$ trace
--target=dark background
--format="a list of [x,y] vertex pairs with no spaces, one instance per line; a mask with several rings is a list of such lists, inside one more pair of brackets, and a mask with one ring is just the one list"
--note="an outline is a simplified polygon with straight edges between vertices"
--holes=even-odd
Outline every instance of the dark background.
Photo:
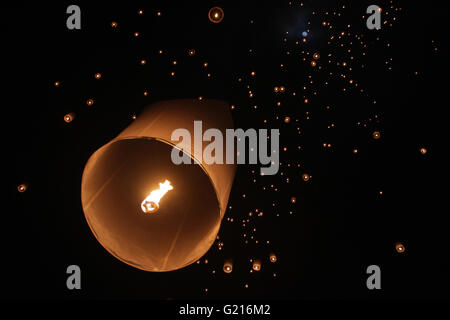
[[[263,2],[259,1],[155,2],[139,4],[81,4],[82,30],[66,29],[67,4],[1,7],[2,61],[4,75],[2,116],[6,185],[2,223],[2,288],[12,298],[55,298],[236,299],[245,298],[288,299],[371,299],[450,298],[448,194],[448,104],[446,12],[441,7],[425,3],[415,6],[393,1],[394,7],[402,6],[402,11],[390,11],[388,18],[396,17],[392,27],[385,25],[378,31],[367,30],[363,16],[370,1],[304,1],[302,8],[297,1]],[[132,268],[111,256],[95,239],[84,218],[80,198],[81,173],[89,156],[125,128],[144,106],[159,100],[196,97],[223,99],[237,106],[232,112],[236,128],[280,128],[281,171],[275,176],[258,176],[259,166],[239,165],[227,210],[219,235],[225,246],[219,250],[216,243],[199,263],[170,273],[150,273]],[[326,41],[340,30],[363,35],[367,48],[352,43],[353,61],[349,60],[347,39],[342,48]],[[82,269],[82,291],[66,289],[66,268],[73,263]],[[335,61],[347,61],[355,66],[350,73],[366,92],[361,94],[344,79],[328,75],[343,72]],[[382,290],[368,290],[366,269],[371,264],[380,265]],[[208,10],[218,4],[226,14],[222,23],[212,24],[207,17]],[[311,67],[301,50],[321,53],[317,68]],[[263,270],[252,274],[249,259],[261,258]],[[226,258],[234,259],[234,271],[228,275],[221,271]],[[244,243],[243,233],[250,235],[254,227],[259,243]],[[307,43],[294,45],[305,29],[310,29]],[[76,118],[70,125],[63,121],[64,114],[75,111]],[[395,242],[402,242],[407,250],[402,255],[395,251]],[[276,84],[287,87],[284,95],[272,92]],[[269,264],[267,256],[274,250],[279,261]],[[377,1],[384,15],[391,2]],[[18,184],[29,183],[27,192],[17,193]],[[332,21],[334,30],[321,27],[322,20]],[[241,224],[251,210],[254,214],[245,228]],[[300,179],[303,172],[313,176],[307,183]],[[378,141],[371,137],[376,129],[382,134]],[[197,55],[190,57],[186,52],[194,47]],[[95,102],[91,108],[84,102],[91,97]],[[265,212],[262,217],[255,217],[255,209]],[[249,99],[247,84],[256,96]],[[101,80],[94,79],[95,72],[102,72]],[[288,125],[282,121],[286,115],[292,119]],[[342,16],[324,15],[335,10]],[[148,62],[144,67],[138,63],[143,57]],[[111,20],[118,23],[116,30],[110,27]],[[384,62],[391,58],[391,72]],[[53,81],[61,81],[61,87],[54,88]],[[428,152],[421,156],[419,148],[425,147]],[[334,63],[326,63],[330,52]],[[309,86],[310,74],[315,83]],[[324,149],[323,142],[333,145]],[[326,129],[333,122],[336,128]],[[304,96],[311,101],[303,104]]]

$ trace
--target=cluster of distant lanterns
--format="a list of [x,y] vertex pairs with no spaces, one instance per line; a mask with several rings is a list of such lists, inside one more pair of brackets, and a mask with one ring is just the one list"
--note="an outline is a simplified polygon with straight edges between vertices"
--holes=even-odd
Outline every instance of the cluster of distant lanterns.
[[[171,185],[165,192],[161,194],[157,202],[153,199],[148,200],[149,196],[151,198],[152,193],[143,201],[141,207],[144,212],[156,212],[159,208],[159,201],[164,194],[169,190],[173,189]],[[222,8],[218,7],[214,7],[209,10],[208,15],[209,20],[213,23],[220,23],[224,17],[224,12]],[[166,268],[165,265],[159,270],[153,270],[156,271],[166,271],[180,268],[190,263],[186,261],[181,262],[177,261],[171,266]],[[224,273],[231,273],[233,270],[233,261],[231,259],[224,261],[223,270]],[[250,260],[252,263],[252,267],[251,271],[260,271],[262,267],[262,263],[260,259]],[[75,113],[71,112],[64,116],[64,122],[69,123],[75,119]],[[29,187],[28,183],[23,183],[17,186],[18,193],[24,193]],[[405,247],[402,243],[398,242],[395,245],[395,249],[397,253],[405,253]],[[314,60],[310,61],[312,66],[316,66],[316,60],[320,59],[320,54],[316,52],[312,56]],[[274,86],[274,92],[278,92],[282,93],[286,90],[284,86]],[[277,256],[272,252],[269,256],[269,261],[273,263],[277,262]],[[308,181],[313,177],[306,173],[303,173],[301,177],[304,182]],[[374,131],[372,134],[372,138],[376,140],[380,139],[381,135],[379,131]],[[86,105],[91,106],[95,103],[93,99],[86,99]],[[195,48],[188,50],[188,55],[193,56],[196,54]],[[423,148],[418,149],[422,155],[427,154],[427,149]],[[98,80],[102,77],[101,73],[95,73],[94,78]],[[287,116],[283,119],[285,123],[289,123],[292,119]],[[61,85],[60,81],[54,81],[54,87],[60,87]],[[225,188],[223,192],[225,195],[225,199],[228,197],[229,190]],[[290,202],[294,205],[297,200],[295,197],[291,197]],[[117,27],[117,22],[114,21],[110,24],[113,28]],[[141,266],[133,266],[146,270],[150,270],[152,269]],[[128,263],[124,257],[119,257],[115,254],[113,254],[121,260]],[[208,241],[205,241],[204,247],[208,249]],[[309,34],[306,31],[301,34],[305,37]],[[143,14],[143,10],[139,10],[139,15]],[[141,64],[145,64],[146,60],[141,60]],[[200,252],[193,255],[197,256],[202,254]],[[354,149],[353,152],[357,153],[358,149]],[[305,99],[304,103],[308,103],[308,99]],[[136,31],[135,36],[140,35]],[[255,76],[254,71],[250,75]],[[158,12],[158,16],[160,16],[161,12]],[[201,96],[198,100],[203,100]],[[231,177],[235,173],[229,174]],[[160,187],[165,183],[160,183]],[[343,66],[347,65],[344,61]],[[205,62],[205,67],[208,65]]]
[[[233,270],[233,261],[230,259],[225,261],[223,267],[223,271],[226,273],[231,273]],[[255,271],[260,271],[262,267],[262,263],[260,259],[255,259],[257,260],[251,260],[252,264],[252,270]],[[269,261],[274,264],[277,260],[277,256],[274,254],[276,253],[270,253],[269,257]]]
[[278,92],[283,93],[285,92],[285,87],[283,86],[275,86],[274,88],[274,92]]

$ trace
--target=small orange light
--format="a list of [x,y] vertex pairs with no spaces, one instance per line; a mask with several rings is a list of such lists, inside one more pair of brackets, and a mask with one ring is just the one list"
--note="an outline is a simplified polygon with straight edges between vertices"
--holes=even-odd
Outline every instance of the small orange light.
[[277,261],[277,257],[276,257],[275,253],[271,253],[269,257],[270,262],[275,263]]
[[233,269],[233,265],[231,260],[227,260],[224,262],[223,271],[226,273],[231,273]]
[[405,252],[405,248],[403,244],[399,242],[395,244],[395,248],[398,253],[403,253]]
[[209,20],[214,23],[219,23],[223,20],[224,16],[224,12],[222,8],[218,7],[214,7],[210,9],[208,13]]
[[252,269],[255,271],[260,271],[261,269],[261,261],[259,260],[255,260],[253,263]]
[[69,113],[64,116],[64,121],[68,123],[72,122],[75,117],[75,113]]

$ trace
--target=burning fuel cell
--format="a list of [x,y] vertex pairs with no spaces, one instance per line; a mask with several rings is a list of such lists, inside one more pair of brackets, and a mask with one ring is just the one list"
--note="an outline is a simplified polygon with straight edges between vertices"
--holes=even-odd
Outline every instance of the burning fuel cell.
[[155,190],[154,190],[143,200],[141,204],[141,208],[144,213],[155,213],[159,208],[159,203],[161,199],[168,191],[173,190],[173,186],[171,185],[170,181],[166,180],[162,183],[159,183],[159,188]]
[[194,134],[194,120],[201,120],[205,131],[209,128],[216,128],[225,133],[225,129],[233,127],[228,103],[217,100],[205,100],[191,99],[162,101],[149,106],[123,131],[115,138],[94,152],[86,163],[82,177],[81,194],[82,206],[88,225],[98,241],[110,254],[125,263],[142,270],[159,272],[180,269],[200,259],[214,243],[228,202],[236,168],[234,164],[208,164],[199,160],[205,146],[200,150],[194,149],[194,141],[186,142],[190,144],[178,150],[193,159],[192,164],[176,164],[172,162],[171,154],[176,142],[171,141],[171,134],[175,129],[184,128]]

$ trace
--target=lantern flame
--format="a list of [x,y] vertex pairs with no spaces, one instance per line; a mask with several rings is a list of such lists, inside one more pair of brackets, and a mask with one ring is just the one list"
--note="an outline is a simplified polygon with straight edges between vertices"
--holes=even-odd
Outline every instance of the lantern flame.
[[159,208],[159,203],[162,197],[169,191],[173,189],[173,186],[172,186],[170,181],[166,180],[162,183],[159,183],[159,189],[154,190],[143,200],[141,204],[141,208],[144,213],[152,213],[156,212]]

